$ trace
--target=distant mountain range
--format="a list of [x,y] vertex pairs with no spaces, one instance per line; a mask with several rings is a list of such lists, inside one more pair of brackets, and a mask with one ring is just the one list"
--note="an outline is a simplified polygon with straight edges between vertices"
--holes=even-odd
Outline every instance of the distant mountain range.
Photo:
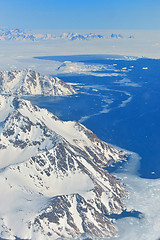
[[[82,34],[76,33],[64,33],[60,35],[54,35],[49,33],[45,34],[37,33],[27,33],[21,29],[7,29],[1,28],[0,31],[0,40],[29,40],[33,41],[48,40],[64,39],[65,40],[82,40],[101,39],[121,39],[126,38],[121,34],[117,34],[113,33],[111,34],[106,36],[101,34],[91,33]],[[133,34],[127,37],[130,38],[134,38]]]

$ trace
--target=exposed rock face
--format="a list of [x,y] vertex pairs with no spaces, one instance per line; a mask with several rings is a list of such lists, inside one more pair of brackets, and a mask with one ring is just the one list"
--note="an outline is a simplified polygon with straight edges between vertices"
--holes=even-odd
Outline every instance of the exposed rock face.
[[58,96],[71,95],[76,93],[76,90],[71,86],[67,84],[58,78],[56,77],[47,76],[43,76],[36,72],[32,70],[24,70],[20,71],[4,71],[0,72],[0,93],[3,94],[8,94],[29,95],[43,95]]
[[125,158],[125,153],[114,148],[97,138],[95,134],[82,125],[76,122],[65,122],[60,120],[54,115],[45,110],[32,105],[29,101],[21,100],[17,98],[4,96],[0,96],[0,192],[4,194],[0,194],[0,237],[5,238],[14,239],[15,236],[22,239],[58,239],[75,238],[82,239],[88,237],[95,239],[106,238],[116,235],[116,230],[113,224],[104,214],[119,213],[125,208],[121,200],[125,195],[124,187],[102,167],[112,164]]

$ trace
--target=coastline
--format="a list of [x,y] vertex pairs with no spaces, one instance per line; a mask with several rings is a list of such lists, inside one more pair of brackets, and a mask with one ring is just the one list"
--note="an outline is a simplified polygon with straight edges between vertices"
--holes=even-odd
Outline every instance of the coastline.
[[135,31],[113,30],[102,30],[102,32],[117,32],[121,33],[125,32],[126,36],[133,33],[136,37],[132,39],[127,38],[121,39],[112,39],[84,40],[80,41],[76,40],[75,41],[67,40],[59,39],[61,40],[54,40],[38,41],[34,42],[25,40],[26,41],[18,41],[14,40],[6,41],[0,41],[0,60],[1,70],[18,69],[30,68],[42,74],[54,74],[55,69],[60,65],[57,62],[43,61],[40,59],[36,59],[33,57],[48,56],[83,55],[98,55],[102,54],[113,55],[130,56],[138,58],[142,58],[143,57],[153,59],[160,59],[160,31]]
[[[133,240],[138,239],[144,240],[157,239],[160,235],[159,231],[160,227],[160,217],[156,215],[160,211],[160,207],[156,205],[159,200],[160,196],[160,192],[159,188],[160,184],[160,179],[152,179],[142,178],[137,175],[137,171],[139,166],[140,156],[136,153],[130,152],[125,150],[130,156],[128,161],[124,163],[124,167],[119,170],[121,171],[116,171],[111,174],[114,175],[124,184],[126,188],[129,193],[128,198],[124,199],[124,203],[126,207],[127,211],[138,211],[143,213],[144,218],[140,219],[130,217],[130,220],[124,217],[124,218],[116,220],[116,225],[119,230],[119,236],[116,240]],[[105,44],[99,45],[100,42],[88,42],[88,45],[83,42],[80,43],[66,42],[61,50],[60,47],[62,42],[58,41],[55,47],[54,44],[56,42],[50,43],[34,43],[24,42],[20,44],[17,42],[4,43],[0,46],[0,50],[2,50],[0,63],[3,69],[15,69],[32,68],[44,74],[52,74],[56,69],[59,65],[56,61],[45,61],[38,59],[34,59],[33,56],[40,55],[60,55],[64,52],[73,55],[78,53],[76,49],[79,43],[80,48],[79,53],[83,54],[84,50],[84,46],[86,47],[91,43],[91,45],[88,50],[88,53],[91,54],[93,50],[95,45],[96,50],[99,54],[103,50],[108,53],[109,52],[108,48],[112,45],[108,45],[105,49]],[[111,42],[113,47],[110,51],[115,52],[127,53],[121,55],[127,55],[131,56],[133,55],[135,45],[127,47],[131,48],[126,51],[122,48],[121,50],[120,48],[124,43],[115,40]],[[160,53],[160,48],[158,44],[154,49],[157,53],[150,53],[146,54],[147,48],[151,45],[148,43],[141,51],[139,57],[143,56],[141,53],[143,52],[145,57],[149,58],[149,54],[152,59],[159,59]],[[5,57],[3,47],[4,44],[7,49],[7,53]],[[71,48],[72,43],[74,46],[73,50],[67,49],[68,45]],[[7,54],[9,55],[9,51],[11,51],[11,56],[12,57],[8,58]],[[17,52],[15,46],[18,47]],[[136,50],[135,55],[136,55],[138,50]],[[113,51],[114,46],[115,46],[115,50]],[[56,46],[58,47],[56,51]]]
[[[124,184],[126,189],[128,193],[127,197],[123,199],[123,203],[125,204],[127,212],[140,212],[142,217],[126,216],[123,218],[116,220],[116,226],[118,230],[118,235],[117,240],[128,240],[128,239],[132,240],[139,239],[143,240],[158,239],[160,235],[159,231],[160,223],[160,217],[156,214],[160,211],[160,207],[157,203],[160,196],[160,192],[159,188],[160,184],[160,179],[148,179],[142,178],[136,174],[137,168],[140,160],[140,156],[138,154],[130,152],[130,158],[127,165],[119,171],[112,173],[112,175],[116,176],[121,183]],[[111,238],[113,240],[116,238]],[[136,160],[135,155],[137,158]]]

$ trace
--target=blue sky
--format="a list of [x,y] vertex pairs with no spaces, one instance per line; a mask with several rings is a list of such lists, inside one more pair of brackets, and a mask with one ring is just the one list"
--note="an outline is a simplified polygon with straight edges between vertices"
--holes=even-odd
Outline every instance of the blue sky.
[[160,30],[160,0],[91,0],[0,0],[0,27],[18,27],[29,30],[32,29],[154,29]]

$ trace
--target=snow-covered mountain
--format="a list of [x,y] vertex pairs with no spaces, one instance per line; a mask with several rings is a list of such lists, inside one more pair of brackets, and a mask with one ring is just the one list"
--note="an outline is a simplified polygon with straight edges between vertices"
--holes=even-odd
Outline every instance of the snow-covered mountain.
[[[118,33],[120,34],[114,33],[108,34],[86,33],[72,33],[74,32],[68,33],[63,33],[59,35],[58,34],[44,33],[46,34],[40,33],[27,33],[21,29],[11,29],[1,28],[0,31],[0,40],[19,40],[17,41],[26,40],[36,41],[47,40],[55,40],[59,39],[70,40],[83,40],[102,39],[108,39],[112,38],[121,39],[125,38],[122,34]],[[130,38],[134,38],[133,34],[127,37]]]
[[82,34],[74,33],[64,33],[60,35],[47,34],[35,33],[27,33],[25,32],[21,29],[0,29],[0,40],[29,40],[33,41],[42,40],[54,40],[58,39],[75,40],[83,40],[96,39],[100,39],[105,37],[101,35],[93,33]]
[[67,95],[71,95],[76,93],[76,90],[71,86],[67,84],[58,78],[56,77],[47,76],[47,75],[43,76],[36,72],[32,70],[25,70],[17,71],[11,70],[13,71],[4,71],[0,72],[0,94],[8,94],[29,95],[49,95],[56,96]]
[[33,34],[29,34],[25,33],[22,29],[9,29],[4,28],[0,29],[0,40],[30,40],[34,41],[35,40],[35,36]]
[[98,39],[103,39],[104,37],[103,35],[92,33],[85,34],[71,33],[64,33],[58,37],[62,39],[73,40],[83,40]]
[[60,120],[54,115],[45,110],[33,105],[28,101],[13,97],[4,96],[0,95],[0,199],[0,238],[13,239],[17,237],[21,239],[43,240],[75,238],[79,239],[89,237],[96,239],[111,237],[116,235],[116,230],[111,220],[104,214],[119,213],[125,208],[121,200],[125,195],[124,187],[112,177],[104,167],[125,159],[125,152],[115,149],[99,139],[92,132],[82,125],[74,121],[65,122]]
[[21,29],[9,29],[3,28],[1,29],[0,30],[0,40],[19,40],[17,41],[25,40],[29,40],[33,41],[40,40],[46,40],[54,38],[51,34],[30,33],[27,33],[25,32]]
[[110,37],[113,38],[118,39],[122,38],[121,39],[124,37],[120,34],[116,34],[112,33]]

